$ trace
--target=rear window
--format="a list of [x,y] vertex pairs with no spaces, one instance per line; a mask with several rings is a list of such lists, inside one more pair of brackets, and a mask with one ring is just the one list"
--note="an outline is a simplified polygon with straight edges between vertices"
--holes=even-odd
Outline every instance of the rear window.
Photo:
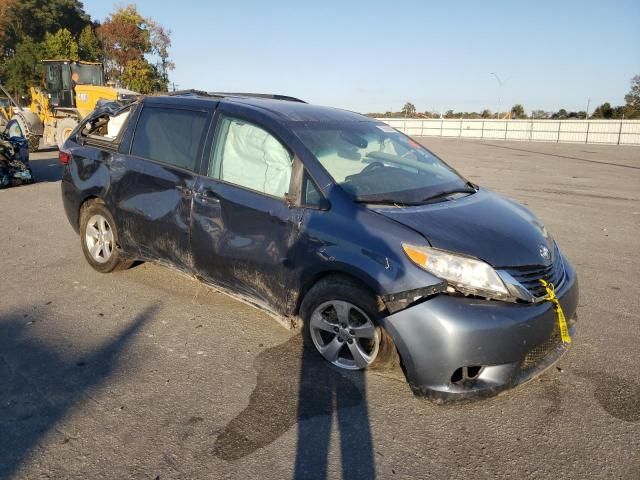
[[196,167],[198,152],[203,135],[207,117],[205,112],[180,109],[149,107],[144,107],[138,121],[131,150],[131,154],[193,171]]

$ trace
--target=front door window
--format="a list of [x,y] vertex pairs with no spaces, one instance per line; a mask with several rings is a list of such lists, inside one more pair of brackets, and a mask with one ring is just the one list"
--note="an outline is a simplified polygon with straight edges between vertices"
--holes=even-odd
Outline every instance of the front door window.
[[224,116],[219,126],[212,160],[209,173],[212,177],[274,197],[284,198],[288,192],[291,178],[293,156],[277,139],[265,130],[244,120]]

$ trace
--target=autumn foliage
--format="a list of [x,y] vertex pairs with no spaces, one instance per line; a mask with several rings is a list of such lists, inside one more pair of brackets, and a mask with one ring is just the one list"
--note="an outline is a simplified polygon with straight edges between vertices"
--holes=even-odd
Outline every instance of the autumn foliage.
[[66,59],[104,62],[107,79],[120,86],[144,93],[166,90],[168,85],[168,73],[175,67],[168,54],[171,43],[170,32],[151,18],[142,16],[133,4],[117,9],[101,24],[92,21],[79,0],[0,0],[0,81],[17,97],[27,101],[26,96],[30,86],[42,82],[41,59]]

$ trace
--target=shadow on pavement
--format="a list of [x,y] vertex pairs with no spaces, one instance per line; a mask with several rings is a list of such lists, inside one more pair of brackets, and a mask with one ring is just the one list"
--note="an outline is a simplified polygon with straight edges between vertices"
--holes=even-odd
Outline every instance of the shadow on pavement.
[[622,378],[612,374],[594,370],[577,370],[576,374],[591,381],[594,387],[594,396],[602,408],[610,415],[620,420],[628,422],[640,422],[640,385],[629,378]]
[[80,401],[87,390],[97,387],[107,379],[115,367],[118,357],[132,337],[156,312],[158,306],[153,304],[136,316],[131,323],[114,338],[95,349],[91,354],[78,358],[66,357],[57,345],[47,343],[33,337],[29,332],[31,325],[49,320],[46,312],[26,315],[23,310],[0,315],[0,431],[2,448],[0,448],[0,478],[8,478],[14,474],[31,451],[50,430],[54,429],[61,419]]
[[29,164],[32,170],[36,182],[53,182],[58,181],[61,179],[63,167],[58,160],[58,151],[54,149],[55,150],[42,150],[38,152],[39,154],[51,152],[44,158],[34,158],[34,154],[31,154]]
[[289,341],[264,351],[256,359],[254,366],[258,373],[257,384],[249,399],[249,405],[235,418],[231,421],[217,438],[214,447],[214,454],[218,457],[230,461],[240,459],[275,441],[297,423],[297,445],[294,478],[299,479],[327,479],[328,456],[331,430],[334,413],[337,417],[340,441],[343,479],[370,479],[375,477],[375,470],[366,396],[365,378],[362,372],[346,372],[335,369],[315,352],[304,348],[301,336],[296,334]]

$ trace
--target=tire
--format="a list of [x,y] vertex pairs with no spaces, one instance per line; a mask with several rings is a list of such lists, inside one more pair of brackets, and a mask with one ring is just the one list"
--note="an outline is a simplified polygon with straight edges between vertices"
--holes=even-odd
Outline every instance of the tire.
[[43,134],[43,126],[39,118],[35,113],[28,111],[17,111],[12,118],[12,120],[16,120],[19,126],[23,136],[27,139],[29,146],[29,152],[36,152],[39,148],[41,138]]
[[[305,296],[300,307],[300,316],[303,321],[302,333],[306,347],[315,350],[328,361],[337,367],[349,370],[359,370],[386,367],[393,358],[397,358],[397,352],[392,340],[378,322],[382,314],[381,301],[360,283],[345,276],[333,275],[322,279],[311,288]],[[375,334],[372,338],[363,338],[358,336],[372,332],[366,321],[371,321]],[[346,329],[338,318],[345,318],[344,311],[345,307],[349,312],[346,316],[349,320]],[[366,353],[358,361],[353,353],[355,344],[355,350]],[[333,358],[332,342],[339,350],[337,358]],[[342,348],[334,342],[343,343]],[[334,331],[325,328],[329,325]],[[317,328],[320,323],[323,328]],[[354,358],[351,362],[348,357]],[[331,352],[327,357],[327,351]],[[342,313],[338,314],[339,309]]]
[[115,220],[105,205],[98,199],[86,204],[81,208],[80,217],[80,236],[82,248],[85,258],[92,268],[101,273],[107,273],[128,268],[132,264],[131,260],[124,259],[118,245],[118,235]]
[[72,132],[76,127],[78,125],[78,121],[75,119],[70,117],[66,117],[57,122],[56,129],[56,142],[58,146],[58,149],[62,149],[63,145]]
[[40,142],[41,138],[39,136],[31,135],[28,139],[28,145],[29,151],[30,153],[34,153],[38,151],[39,150]]

